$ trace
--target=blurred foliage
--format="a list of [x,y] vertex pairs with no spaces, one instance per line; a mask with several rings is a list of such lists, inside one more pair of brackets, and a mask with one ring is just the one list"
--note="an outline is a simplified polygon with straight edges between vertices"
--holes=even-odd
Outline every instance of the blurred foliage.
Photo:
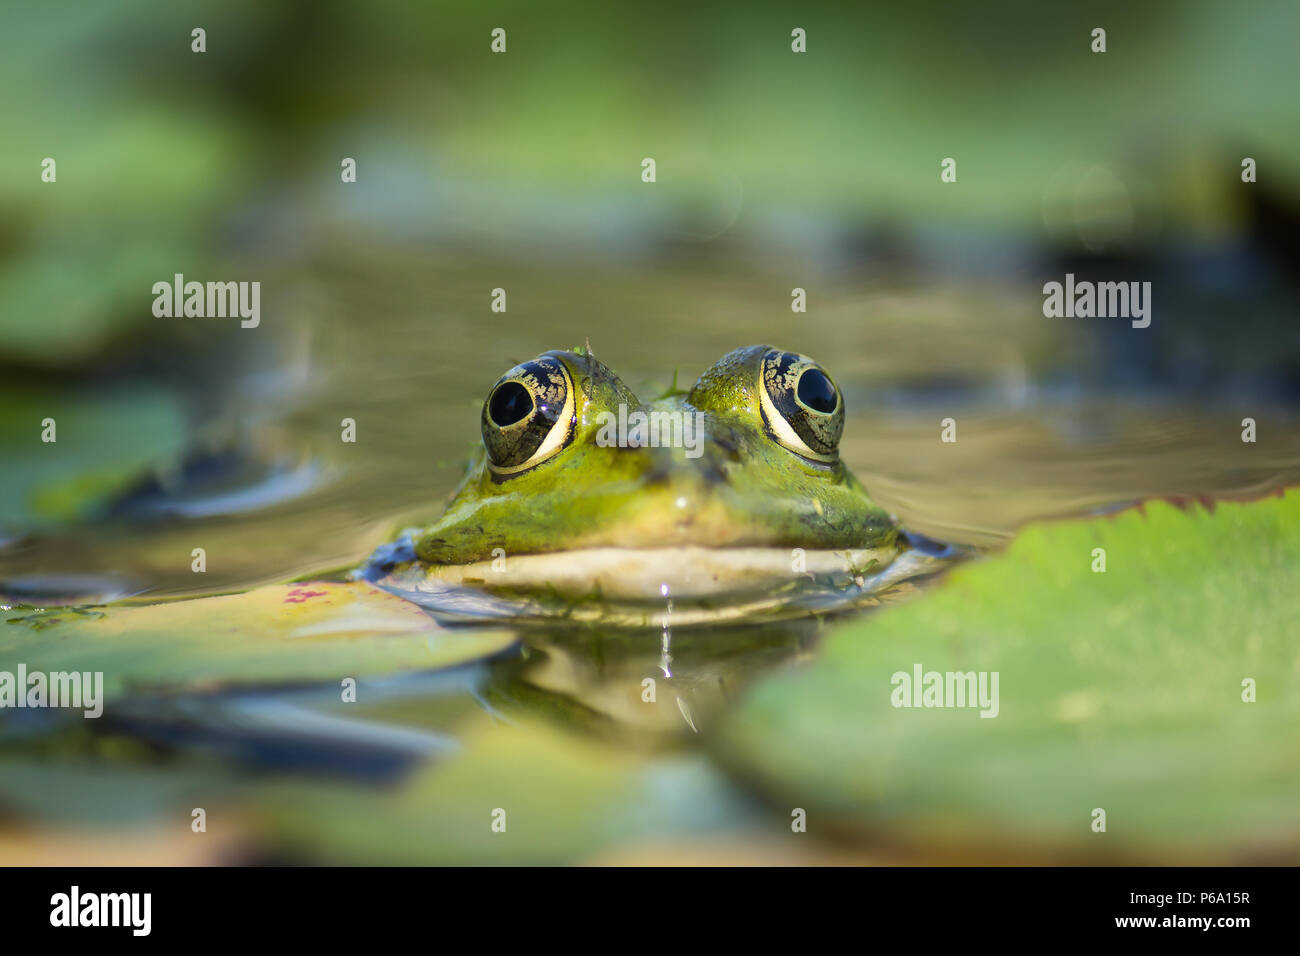
[[[341,0],[209,5],[131,0],[91,11],[20,0],[6,10],[7,53],[0,76],[29,93],[8,103],[10,138],[27,146],[0,157],[0,215],[13,250],[33,244],[27,230],[53,217],[65,238],[108,224],[110,235],[177,236],[197,250],[239,238],[291,245],[302,240],[302,207],[275,229],[276,208],[303,202],[318,215],[366,220],[380,229],[535,241],[634,234],[640,225],[683,238],[706,239],[730,228],[769,238],[815,232],[818,217],[875,228],[948,223],[1127,242],[1233,229],[1244,213],[1239,161],[1256,155],[1267,187],[1300,197],[1300,132],[1291,120],[1298,68],[1290,46],[1300,14],[1290,0],[1261,0],[1246,10],[1226,2],[1101,3],[1075,9],[1012,0],[976,7],[956,2],[880,8],[674,3],[613,8],[586,0],[540,6],[520,0],[463,7],[378,0],[362,9]],[[361,172],[355,189],[337,189],[340,158],[357,157]],[[644,190],[638,175],[644,155],[659,162],[656,189]],[[43,156],[61,161],[57,188],[38,181]],[[958,159],[958,188],[939,183],[939,160]],[[1108,52],[1090,53],[1090,30],[1108,29]],[[808,31],[808,53],[790,53],[792,27]],[[160,277],[179,270],[175,248],[157,259]],[[508,52],[489,52],[492,28],[507,29]],[[207,30],[207,53],[190,53],[190,30]]]
[[171,822],[176,834],[189,834],[189,807],[204,805],[235,785],[234,775],[226,768],[197,761],[186,764],[140,763],[117,759],[80,758],[56,762],[24,756],[7,756],[0,761],[0,805],[8,815],[64,826],[117,827]]
[[[959,568],[922,600],[847,624],[827,638],[810,667],[759,682],[722,731],[720,752],[730,767],[780,801],[807,807],[822,825],[881,837],[922,850],[979,854],[984,861],[1058,852],[1073,858],[1137,858],[1204,862],[1296,854],[1300,832],[1300,687],[1291,630],[1300,608],[1300,490],[1281,497],[1184,510],[1159,500],[1109,518],[1030,526],[1000,556]],[[927,672],[999,672],[1000,713],[990,720],[969,708],[916,709],[891,706],[891,675],[920,666]],[[1090,831],[1094,807],[1106,811],[1106,834]],[[1243,679],[1257,681],[1258,702],[1243,703]],[[1093,572],[1094,548],[1105,549],[1106,572]]]
[[[289,786],[258,804],[263,841],[294,858],[330,864],[551,864],[574,862],[613,845],[678,841],[692,836],[721,835],[753,826],[762,814],[699,755],[651,760],[618,749],[579,740],[539,726],[499,726],[467,736],[465,754],[420,772],[391,794],[341,786]],[[504,810],[504,831],[493,830],[494,811]]]

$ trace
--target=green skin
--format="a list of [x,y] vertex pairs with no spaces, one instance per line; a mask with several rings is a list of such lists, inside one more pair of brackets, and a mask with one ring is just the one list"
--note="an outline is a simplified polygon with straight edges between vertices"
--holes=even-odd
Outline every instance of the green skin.
[[[544,553],[594,547],[657,548],[683,546],[729,547],[760,546],[833,549],[889,546],[897,536],[897,527],[838,458],[828,463],[813,462],[778,443],[765,425],[760,409],[760,370],[769,346],[751,346],[730,352],[704,373],[689,392],[643,403],[593,355],[564,351],[545,353],[565,364],[574,385],[573,436],[568,446],[525,472],[502,478],[488,470],[484,448],[477,449],[467,474],[439,521],[416,535],[416,554],[433,564],[463,564],[489,558],[497,547],[509,554]],[[597,444],[601,412],[617,413],[621,402],[630,410],[703,412],[705,429],[699,457],[688,457],[682,447],[622,447]]]

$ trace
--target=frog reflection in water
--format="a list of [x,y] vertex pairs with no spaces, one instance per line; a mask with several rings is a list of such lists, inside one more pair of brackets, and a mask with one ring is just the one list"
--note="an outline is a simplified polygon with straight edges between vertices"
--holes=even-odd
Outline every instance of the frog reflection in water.
[[[481,415],[483,442],[439,521],[409,534],[405,548],[380,549],[367,576],[436,609],[439,588],[469,585],[502,595],[544,594],[570,604],[663,606],[665,597],[677,603],[679,623],[746,617],[752,611],[785,608],[810,580],[822,587],[822,602],[797,604],[804,614],[824,604],[825,589],[864,588],[864,573],[873,572],[870,592],[916,573],[916,567],[883,574],[909,548],[891,516],[874,503],[837,454],[845,422],[844,398],[828,372],[810,357],[759,344],[734,350],[709,368],[690,389],[644,403],[588,350],[548,352],[507,372],[489,391]],[[623,619],[625,623],[651,623],[644,611]]]

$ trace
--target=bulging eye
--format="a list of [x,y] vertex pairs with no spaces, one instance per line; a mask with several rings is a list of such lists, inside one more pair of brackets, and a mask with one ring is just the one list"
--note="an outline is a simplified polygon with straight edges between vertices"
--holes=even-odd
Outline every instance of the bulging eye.
[[496,383],[484,403],[481,419],[482,435],[490,470],[497,474],[510,475],[529,469],[555,454],[568,444],[572,437],[574,417],[573,389],[569,374],[562,362],[548,355],[512,368]]
[[782,445],[800,455],[816,461],[829,462],[836,460],[838,443],[844,427],[844,409],[841,394],[827,373],[809,357],[773,349],[764,357],[760,379],[760,403],[764,421],[773,437]]

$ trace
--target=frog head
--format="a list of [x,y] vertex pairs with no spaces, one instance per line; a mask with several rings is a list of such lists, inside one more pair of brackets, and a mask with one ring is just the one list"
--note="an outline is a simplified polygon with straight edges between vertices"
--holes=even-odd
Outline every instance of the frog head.
[[891,546],[898,532],[892,518],[874,503],[837,454],[845,419],[844,397],[828,372],[811,358],[762,344],[731,351],[705,372],[688,392],[673,391],[652,401],[643,401],[588,350],[547,352],[506,372],[488,391],[481,413],[482,443],[440,520],[417,535],[415,550],[420,560],[433,565],[462,565],[500,555],[534,555],[583,549],[746,548],[860,549]]

